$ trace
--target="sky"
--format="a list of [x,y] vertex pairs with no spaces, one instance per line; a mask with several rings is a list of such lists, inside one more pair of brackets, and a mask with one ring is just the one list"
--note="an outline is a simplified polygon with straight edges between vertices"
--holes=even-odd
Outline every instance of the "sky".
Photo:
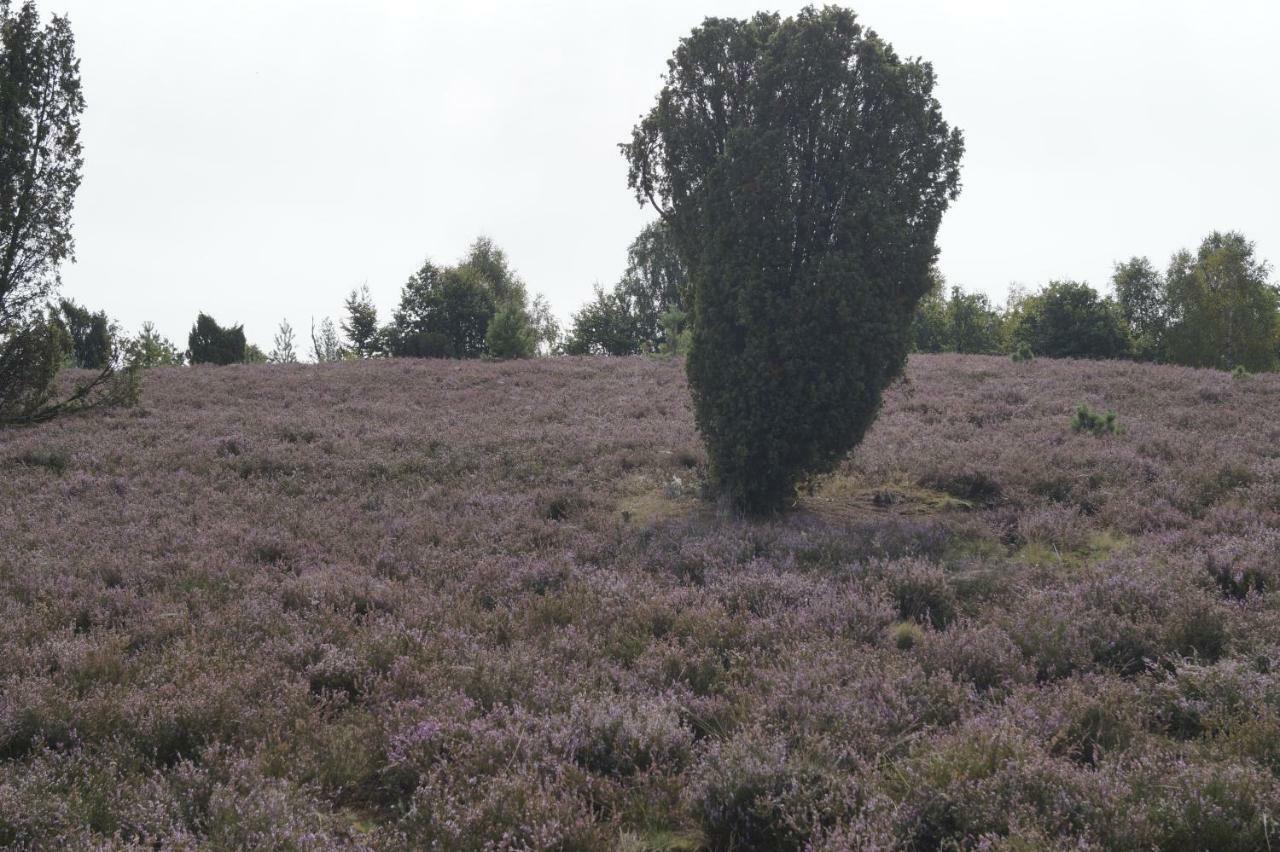
[[[69,14],[76,35],[88,108],[82,122],[86,164],[75,215],[77,262],[63,270],[63,294],[109,313],[130,331],[149,319],[182,347],[198,311],[245,326],[249,340],[267,349],[284,317],[305,337],[310,321],[340,315],[347,292],[367,283],[385,322],[406,279],[426,260],[453,263],[479,234],[496,240],[533,292],[545,293],[562,319],[623,273],[629,242],[654,215],[633,201],[618,145],[654,100],[676,43],[706,16],[744,17],[762,9],[793,13],[803,5],[717,0],[464,0],[39,0],[41,11]],[[1115,261],[1144,254],[1160,265],[1214,230],[1242,230],[1264,257],[1280,263],[1280,110],[1275,107],[1280,74],[1280,4],[1267,0],[860,0],[851,7],[901,54],[933,62],[944,116],[967,135],[962,192],[941,226],[940,266],[949,282],[1003,301],[1012,284],[1032,288],[1066,277],[1105,288]]]

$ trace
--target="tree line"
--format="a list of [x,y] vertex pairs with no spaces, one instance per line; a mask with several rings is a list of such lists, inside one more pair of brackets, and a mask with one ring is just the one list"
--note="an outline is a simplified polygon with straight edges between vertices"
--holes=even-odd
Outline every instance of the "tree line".
[[[100,371],[118,360],[144,367],[202,364],[327,362],[383,357],[426,357],[512,359],[546,355],[593,355],[684,354],[689,347],[688,276],[667,225],[659,220],[645,227],[629,247],[627,269],[613,288],[596,287],[593,297],[572,315],[570,327],[562,332],[544,296],[529,298],[526,285],[491,238],[477,238],[457,265],[441,266],[429,261],[409,277],[388,323],[381,323],[368,286],[353,289],[346,297],[339,322],[325,316],[300,335],[287,319],[281,322],[269,351],[247,341],[243,325],[224,325],[200,312],[182,350],[148,323],[130,337],[102,311],[93,312],[69,299],[60,299],[47,316],[67,334],[63,365]],[[916,308],[911,328],[910,351],[1058,358],[1131,359],[1228,370],[1269,371],[1280,367],[1280,290],[1271,281],[1270,266],[1257,257],[1255,245],[1236,231],[1206,236],[1196,251],[1178,251],[1162,273],[1144,256],[1116,264],[1107,295],[1080,281],[1054,280],[1035,292],[1015,286],[1004,304],[948,284],[936,266],[929,271],[929,289]]]
[[184,358],[192,364],[295,363],[307,358],[317,363],[383,357],[516,359],[557,351],[560,331],[547,300],[541,295],[530,297],[525,283],[511,266],[504,251],[489,238],[481,237],[472,243],[462,261],[446,267],[428,260],[408,278],[389,323],[381,324],[368,285],[351,290],[343,303],[343,315],[337,324],[329,316],[310,323],[308,348],[288,320],[282,320],[269,353],[246,341],[242,325],[223,326],[202,312],[191,329]]
[[1269,265],[1257,257],[1255,245],[1238,232],[1214,232],[1204,239],[1196,251],[1183,250],[1175,253],[1162,273],[1146,257],[1135,257],[1115,265],[1110,295],[1101,295],[1086,283],[1067,280],[1051,282],[1036,293],[1015,288],[1004,306],[996,306],[984,295],[948,286],[936,269],[931,274],[931,288],[916,310],[912,330],[914,351],[1099,359],[1124,358],[1226,370],[1269,371],[1280,367],[1280,290],[1271,280]]

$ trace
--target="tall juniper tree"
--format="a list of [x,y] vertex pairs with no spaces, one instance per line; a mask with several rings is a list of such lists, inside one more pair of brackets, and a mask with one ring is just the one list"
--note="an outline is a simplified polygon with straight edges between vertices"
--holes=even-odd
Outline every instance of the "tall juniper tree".
[[242,325],[223,327],[212,316],[200,312],[188,336],[188,360],[193,364],[210,364],[222,366],[246,362],[247,342]]
[[94,378],[77,383],[69,396],[57,401],[54,383],[60,366],[72,349],[71,338],[53,311],[43,307],[58,285],[60,264],[75,257],[70,218],[83,164],[79,119],[85,107],[73,34],[67,18],[55,16],[44,26],[32,0],[16,8],[10,0],[0,0],[0,423],[29,423],[98,405],[132,402],[137,393],[137,376],[132,368],[119,374],[109,362]]
[[929,289],[940,217],[958,192],[963,140],[942,118],[930,64],[902,58],[846,9],[808,7],[792,19],[764,13],[747,20],[710,18],[679,43],[656,103],[622,147],[630,166],[629,182],[641,203],[652,202],[670,228],[690,278],[692,340],[687,365],[698,426],[707,443],[714,485],[740,510],[756,513],[782,509],[804,477],[830,469],[862,438],[878,411],[883,389],[904,366],[916,304]]

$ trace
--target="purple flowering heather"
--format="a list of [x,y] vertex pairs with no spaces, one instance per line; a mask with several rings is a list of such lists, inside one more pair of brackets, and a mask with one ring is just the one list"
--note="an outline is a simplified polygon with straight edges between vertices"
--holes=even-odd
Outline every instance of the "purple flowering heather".
[[[783,516],[759,523],[724,517],[697,497],[705,463],[678,361],[553,359],[514,363],[411,361],[150,370],[142,407],[0,433],[0,845],[36,847],[571,849],[883,848],[1267,849],[1280,834],[1280,380],[1160,366],[940,355],[914,358],[862,447]],[[1120,434],[1095,436],[1069,428],[1077,405],[1117,412]]]

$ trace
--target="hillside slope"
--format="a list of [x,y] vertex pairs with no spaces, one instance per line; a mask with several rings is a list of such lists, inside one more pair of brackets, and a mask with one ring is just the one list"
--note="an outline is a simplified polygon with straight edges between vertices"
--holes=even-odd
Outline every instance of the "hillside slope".
[[[785,518],[755,524],[724,517],[696,496],[704,462],[677,361],[560,359],[511,364],[394,361],[315,366],[158,370],[146,374],[143,408],[0,433],[0,844],[51,845],[157,842],[225,847],[654,848],[936,847],[1014,836],[1034,847],[1267,849],[1280,807],[1280,379],[1143,365],[935,356],[914,358],[864,446]],[[1098,437],[1068,427],[1080,402],[1117,412],[1123,433]]]

